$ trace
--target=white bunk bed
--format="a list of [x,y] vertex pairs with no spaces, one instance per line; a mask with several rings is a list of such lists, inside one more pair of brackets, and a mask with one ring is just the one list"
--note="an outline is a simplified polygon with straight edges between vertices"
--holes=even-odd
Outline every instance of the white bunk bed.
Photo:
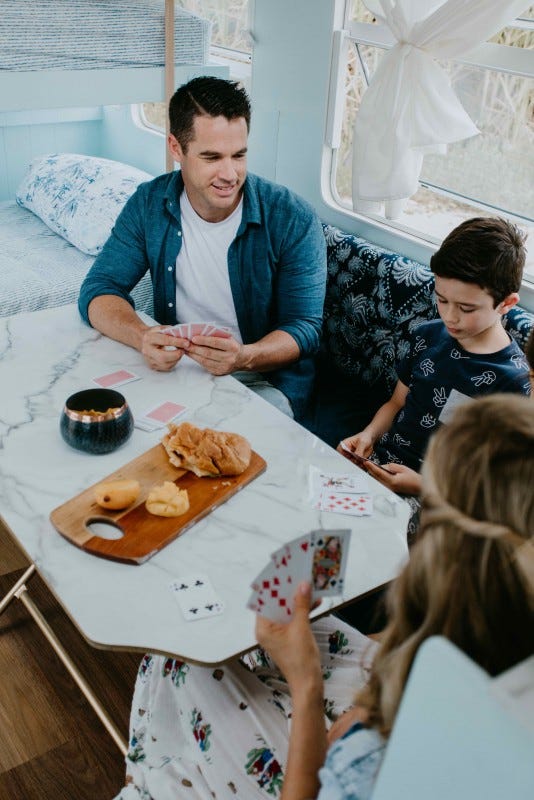
[[[38,110],[98,107],[163,100],[165,96],[165,0],[3,0],[0,21],[0,136],[4,125],[10,125],[15,115],[31,128],[31,112]],[[50,213],[39,216],[38,204],[27,203],[28,208],[22,208],[11,195],[8,200],[0,203],[0,317],[76,301],[80,285],[98,250],[83,252],[50,223]],[[174,17],[174,87],[199,74],[228,75],[228,69],[208,64],[210,23],[176,7]],[[133,293],[138,310],[152,312],[151,279],[146,277]],[[30,133],[31,158],[49,155],[52,150]],[[131,167],[133,175],[130,194],[140,180],[151,177]],[[161,173],[165,170],[164,145],[162,141]],[[97,192],[93,199],[97,210],[100,201]],[[9,150],[5,156],[4,168],[9,166]],[[85,212],[90,223],[91,211],[86,205]]]

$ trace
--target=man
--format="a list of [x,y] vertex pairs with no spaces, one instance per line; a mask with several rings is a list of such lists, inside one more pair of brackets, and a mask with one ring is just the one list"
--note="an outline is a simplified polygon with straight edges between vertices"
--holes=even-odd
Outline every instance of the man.
[[[104,334],[138,349],[153,370],[171,371],[186,354],[214,375],[233,374],[283,411],[301,417],[313,382],[313,355],[319,344],[326,277],[326,246],[320,223],[309,204],[286,189],[247,172],[247,142],[250,123],[250,103],[245,91],[232,82],[212,77],[199,77],[178,89],[170,101],[168,148],[182,168],[141,185],[122,210],[109,239],[83,282],[78,305],[84,319]],[[156,326],[149,327],[136,315],[130,293],[149,268],[152,277]],[[230,329],[232,337],[194,336],[190,341],[163,332],[171,324],[211,320]]]

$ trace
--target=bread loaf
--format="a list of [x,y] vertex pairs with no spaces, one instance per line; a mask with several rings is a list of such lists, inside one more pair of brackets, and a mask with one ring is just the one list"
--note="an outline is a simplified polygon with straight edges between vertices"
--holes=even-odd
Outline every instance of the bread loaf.
[[249,442],[242,436],[236,433],[222,432],[207,428],[201,429],[187,422],[176,425],[172,423],[168,426],[169,430],[162,440],[163,445],[168,453],[171,463],[178,467],[192,471],[198,476],[231,476],[238,475],[245,471],[250,464],[251,454],[251,448]]

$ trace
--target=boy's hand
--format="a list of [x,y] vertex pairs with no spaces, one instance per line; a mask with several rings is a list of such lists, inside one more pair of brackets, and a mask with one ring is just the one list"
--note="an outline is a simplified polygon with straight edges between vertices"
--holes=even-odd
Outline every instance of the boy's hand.
[[310,625],[309,614],[311,603],[311,588],[309,582],[301,582],[294,597],[294,611],[292,620],[288,623],[278,623],[258,615],[256,619],[256,637],[258,642],[272,657],[287,680],[292,696],[300,691],[304,693],[312,689],[321,689],[322,679],[319,650]]
[[[361,455],[366,457],[370,456],[373,450],[374,440],[372,436],[365,430],[343,440],[350,450],[358,455]],[[350,454],[344,451],[340,443],[337,447],[336,450],[350,460]]]
[[383,465],[390,472],[386,472],[378,466],[369,461],[365,466],[364,469],[386,487],[399,494],[416,495],[420,494],[421,490],[421,475],[417,472],[403,465],[392,463]]

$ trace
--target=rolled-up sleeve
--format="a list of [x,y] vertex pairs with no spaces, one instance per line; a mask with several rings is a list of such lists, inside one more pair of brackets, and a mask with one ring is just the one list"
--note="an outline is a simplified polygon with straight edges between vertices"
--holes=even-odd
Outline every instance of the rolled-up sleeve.
[[130,293],[133,288],[142,278],[149,268],[149,264],[146,252],[144,216],[144,210],[146,199],[145,184],[142,184],[128,200],[116,221],[109,238],[83,281],[79,294],[78,307],[82,317],[89,325],[88,309],[92,299],[102,295],[115,295],[124,299],[134,307],[134,302]]
[[289,220],[278,265],[277,298],[277,329],[286,331],[295,339],[303,356],[311,355],[317,351],[321,333],[326,280],[326,243],[321,224],[313,212],[304,207]]

